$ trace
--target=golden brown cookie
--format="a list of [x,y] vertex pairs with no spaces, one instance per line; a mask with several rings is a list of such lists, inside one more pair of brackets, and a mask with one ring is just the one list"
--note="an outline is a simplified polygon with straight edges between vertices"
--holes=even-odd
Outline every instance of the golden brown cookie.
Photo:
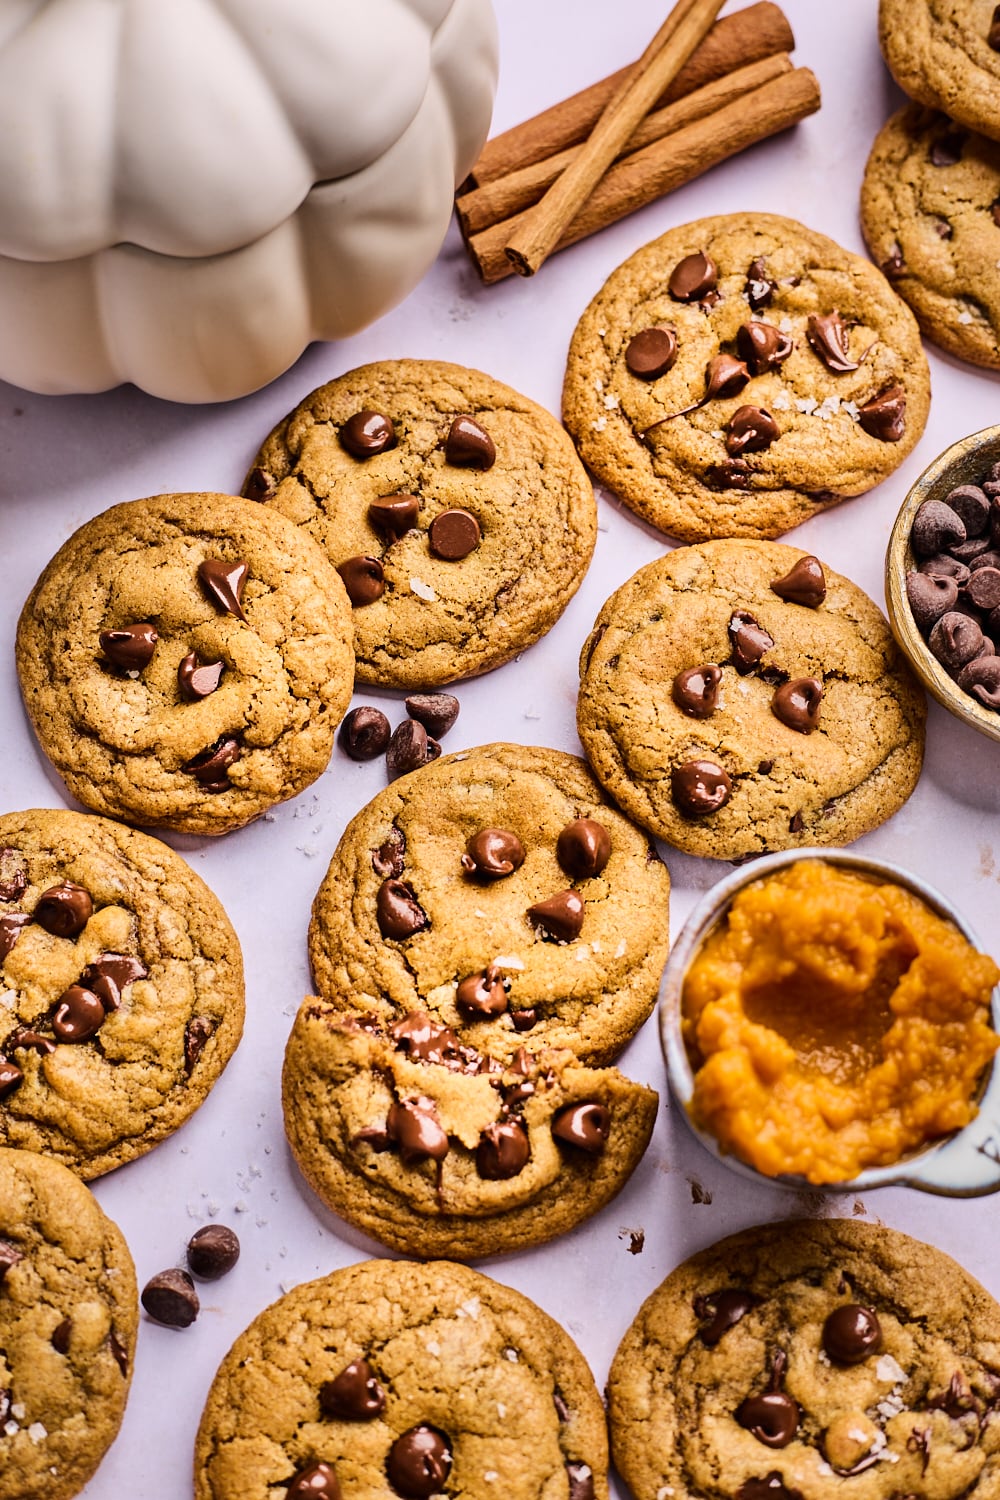
[[923,432],[929,404],[929,373],[914,319],[878,270],[833,241],[787,218],[750,212],[703,219],[671,230],[640,250],[615,271],[585,311],[571,341],[563,398],[564,420],[587,466],[646,521],[685,542],[725,536],[774,537],[838,501],[871,489],[900,465]]
[[156,839],[112,821],[68,811],[37,810],[0,816],[0,982],[4,1003],[0,1033],[0,1142],[52,1156],[90,1180],[146,1152],[182,1124],[204,1100],[239,1044],[244,1014],[243,966],[238,939],[217,898],[180,857]]
[[104,1215],[90,1191],[66,1168],[31,1151],[0,1149],[0,1500],[69,1500],[89,1481],[120,1428],[131,1377],[138,1319],[136,1282],[129,1250],[117,1226]]
[[95,812],[190,833],[219,834],[239,827],[308,786],[328,764],[336,728],[350,700],[353,678],[350,611],[344,588],[319,547],[283,518],[240,498],[215,494],[164,495],[116,506],[81,526],[47,565],[24,607],[17,630],[17,664],[25,705],[39,741],[74,796]]
[[1000,1307],[952,1258],[896,1230],[857,1221],[820,1220],[779,1223],[730,1236],[687,1260],[647,1299],[618,1349],[608,1380],[609,1412],[613,1458],[636,1500],[831,1500],[855,1495],[877,1500],[988,1500],[1000,1487]]
[[842,845],[889,818],[912,792],[922,765],[925,712],[924,693],[906,665],[879,610],[857,586],[799,550],[777,543],[731,540],[677,549],[641,569],[606,602],[582,651],[577,727],[594,774],[625,811],[652,832],[690,853],[728,860],[801,845]]
[[949,117],[1000,141],[1000,16],[991,0],[879,0],[879,40],[884,59],[898,84],[914,100],[945,112]]
[[954,356],[985,367],[1000,368],[1000,144],[958,126],[941,113],[912,104],[893,115],[877,137],[867,164],[861,198],[862,227],[872,255],[913,310],[924,335]]
[[337,1272],[293,1290],[257,1317],[225,1357],[209,1393],[195,1450],[195,1500],[338,1500],[338,1496],[390,1500],[447,1493],[473,1500],[534,1500],[541,1495],[581,1500],[607,1500],[607,1439],[602,1405],[586,1362],[563,1329],[527,1297],[467,1268],[441,1261],[424,1265],[376,1259]]
[[547,632],[565,608],[585,574],[596,541],[596,508],[590,482],[561,426],[546,410],[486,374],[448,363],[402,359],[362,366],[315,390],[269,435],[246,481],[245,493],[292,520],[319,542],[345,579],[353,602],[358,681],[418,690],[482,673],[507,661]]

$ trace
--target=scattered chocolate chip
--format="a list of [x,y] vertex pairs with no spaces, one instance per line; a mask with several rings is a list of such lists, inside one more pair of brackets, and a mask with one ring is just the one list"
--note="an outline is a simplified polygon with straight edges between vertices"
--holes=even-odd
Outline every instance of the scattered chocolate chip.
[[384,570],[379,560],[368,555],[355,555],[337,565],[337,571],[343,581],[352,607],[362,607],[374,603],[384,594],[386,585]]
[[947,167],[957,164],[961,159],[967,135],[964,131],[953,129],[938,137],[932,142],[928,152],[928,158],[935,167]]
[[394,1489],[409,1500],[425,1500],[443,1489],[452,1468],[450,1440],[438,1429],[422,1424],[411,1428],[394,1441],[389,1451],[386,1464],[387,1476]]
[[224,667],[222,660],[202,664],[196,652],[191,652],[184,657],[178,665],[177,674],[178,686],[181,696],[188,701],[200,700],[208,697],[218,688]]
[[68,1352],[72,1327],[71,1320],[67,1318],[62,1320],[53,1331],[51,1338],[51,1343],[58,1353],[64,1355]]
[[351,1362],[333,1379],[322,1384],[319,1391],[319,1403],[322,1414],[329,1419],[352,1421],[371,1421],[383,1412],[386,1401],[385,1391],[379,1383],[369,1362],[362,1357]]
[[461,858],[462,867],[466,874],[488,881],[494,881],[511,875],[524,863],[525,851],[519,838],[509,830],[489,828],[472,835],[467,841],[466,852]]
[[393,823],[383,843],[372,854],[372,865],[375,872],[384,877],[398,877],[404,869],[406,844],[405,834]]
[[370,409],[364,409],[352,415],[339,430],[340,445],[352,456],[360,460],[365,460],[395,446],[395,433],[392,421],[384,415]]
[[849,359],[849,330],[839,312],[835,310],[827,314],[813,314],[807,320],[807,340],[816,354],[832,373],[847,373],[859,369],[859,362]]
[[377,921],[381,935],[385,938],[402,941],[430,926],[429,920],[411,888],[400,880],[391,878],[383,881],[379,888],[376,899]]
[[390,780],[418,769],[436,758],[440,753],[440,747],[428,735],[422,724],[409,718],[400,723],[390,737],[386,755],[386,766]]
[[496,450],[493,440],[479,422],[466,414],[454,418],[445,441],[445,458],[447,463],[458,466],[475,468],[484,471],[490,469],[496,461]]
[[727,451],[732,457],[747,452],[754,452],[766,450],[780,435],[778,426],[773,416],[763,408],[751,405],[745,405],[738,408],[729,421],[725,441]]
[[405,706],[409,716],[422,724],[429,735],[439,738],[443,737],[454,724],[459,714],[459,700],[454,695],[446,693],[415,694],[405,699]]
[[815,556],[806,554],[797,559],[785,575],[770,582],[770,588],[781,600],[816,609],[824,602],[826,595],[826,582],[823,567]]
[[369,504],[366,517],[374,529],[390,544],[403,536],[416,525],[420,506],[419,498],[414,494],[402,493],[378,498]]
[[781,1389],[788,1358],[780,1349],[774,1356],[768,1387],[763,1392],[747,1398],[739,1406],[734,1414],[738,1423],[749,1431],[759,1441],[770,1448],[783,1448],[792,1440],[799,1428],[800,1410],[797,1403]]
[[945,613],[953,609],[958,597],[958,586],[954,579],[949,577],[910,571],[906,576],[905,583],[908,602],[915,622],[920,629],[928,629]]
[[159,637],[155,628],[147,622],[140,622],[115,629],[100,632],[99,639],[102,652],[113,665],[125,671],[141,671],[151,660]]
[[903,387],[897,384],[890,387],[858,409],[858,422],[864,431],[878,440],[886,442],[897,442],[902,438],[905,428],[905,417],[906,399]]
[[791,354],[795,348],[793,340],[771,324],[756,319],[739,327],[736,337],[737,348],[751,375],[756,376],[779,367]]
[[822,685],[817,679],[808,677],[791,680],[775,689],[770,710],[781,722],[794,731],[804,734],[810,734],[817,728],[823,691]]
[[987,35],[987,42],[991,49],[1000,53],[1000,5],[995,6],[989,31]]
[[520,1120],[508,1119],[493,1123],[481,1133],[475,1156],[477,1172],[481,1178],[492,1181],[512,1179],[521,1172],[530,1158],[530,1145],[527,1130]]
[[242,605],[242,596],[249,569],[246,561],[238,560],[231,562],[213,558],[204,560],[197,568],[197,577],[207,597],[224,611],[245,622],[246,618]]
[[271,472],[259,466],[255,466],[248,475],[244,488],[244,493],[247,498],[258,503],[263,503],[270,499],[277,490],[277,480]]
[[767,276],[764,258],[756,258],[751,262],[746,274],[745,295],[752,310],[756,311],[770,304],[777,289],[777,283]]
[[16,943],[24,927],[30,923],[31,919],[27,914],[19,913],[8,913],[0,917],[0,965],[6,959]]
[[669,279],[668,288],[671,296],[676,300],[687,302],[697,301],[716,288],[718,277],[718,268],[709,256],[703,252],[699,251],[685,257],[674,266]]
[[298,1471],[288,1484],[285,1494],[285,1500],[341,1500],[341,1491],[334,1467],[329,1463],[320,1461]]
[[887,258],[881,264],[880,270],[890,279],[900,276],[904,271],[905,264],[901,248],[898,243],[894,243]]
[[682,712],[696,719],[706,719],[716,711],[722,674],[720,667],[713,663],[685,669],[676,675],[672,685],[672,701]]
[[456,1003],[460,1011],[471,1019],[479,1019],[503,1013],[507,1008],[507,990],[500,971],[496,966],[490,965],[485,969],[471,974],[459,981],[456,990]]
[[238,740],[231,736],[223,736],[182,766],[184,772],[193,776],[205,790],[211,793],[220,793],[229,790],[230,784],[226,771],[241,758],[242,748]]
[[29,884],[27,865],[24,857],[20,851],[9,846],[0,849],[0,901],[9,902],[19,899]]
[[1000,708],[1000,657],[994,654],[975,658],[960,669],[956,678],[959,687],[974,697],[986,707],[994,709]]
[[481,529],[475,517],[465,509],[457,508],[443,511],[434,518],[429,528],[429,544],[431,552],[439,558],[450,561],[459,561],[470,555],[478,546],[481,539]]
[[8,1272],[24,1258],[23,1253],[14,1245],[8,1241],[0,1239],[0,1285],[4,1281]]
[[943,501],[931,499],[923,502],[915,514],[910,533],[910,543],[917,556],[926,557],[948,551],[956,544],[963,542],[967,535],[965,524],[955,511]]
[[0,1053],[0,1099],[6,1098],[16,1090],[23,1081],[23,1071]]
[[715,812],[727,803],[732,793],[732,782],[725,770],[713,762],[705,759],[696,759],[673,768],[671,775],[671,786],[674,803],[682,814],[692,817],[702,817]]
[[154,1275],[143,1288],[140,1299],[144,1308],[151,1318],[166,1326],[183,1329],[195,1321],[200,1308],[199,1299],[190,1275],[182,1269],[170,1268]]
[[740,675],[745,675],[753,670],[766,652],[774,646],[774,639],[748,611],[734,611],[726,629],[732,646],[732,664]]
[[609,1109],[596,1101],[584,1101],[564,1106],[553,1115],[551,1127],[552,1135],[557,1140],[593,1155],[601,1154],[609,1138],[611,1117]]
[[383,712],[371,706],[361,706],[349,712],[340,727],[338,735],[339,744],[349,758],[357,762],[370,761],[385,752],[390,741],[391,733],[389,720]]
[[678,342],[675,329],[665,326],[656,326],[640,331],[630,340],[625,351],[625,361],[627,369],[638,378],[649,381],[656,379],[669,371],[677,360]]
[[979,485],[965,484],[953,488],[944,498],[944,503],[961,520],[965,527],[966,537],[976,537],[987,531],[990,515],[990,498]]
[[185,1072],[190,1075],[198,1061],[205,1046],[215,1030],[215,1023],[204,1017],[195,1017],[186,1025],[184,1039],[184,1060]]
[[699,1338],[708,1347],[716,1346],[726,1332],[740,1322],[759,1300],[753,1293],[741,1289],[723,1289],[717,1292],[696,1297],[694,1304],[695,1315],[701,1320],[709,1319],[699,1330]]
[[538,1016],[537,1009],[532,1007],[511,1011],[511,1020],[515,1031],[522,1033],[530,1030],[537,1024]]
[[204,1280],[214,1281],[229,1273],[235,1267],[240,1255],[240,1242],[233,1230],[222,1224],[210,1224],[196,1231],[189,1241],[187,1248],[187,1260],[189,1268],[195,1275]]
[[69,939],[77,937],[85,928],[93,913],[93,902],[88,892],[80,885],[67,881],[52,887],[43,892],[32,914],[32,920],[52,935]]
[[529,920],[545,937],[558,942],[570,942],[578,937],[582,927],[584,916],[584,902],[576,891],[571,889],[560,892],[529,907],[526,914]]
[[425,1160],[442,1161],[449,1152],[449,1139],[441,1124],[433,1101],[423,1096],[391,1104],[387,1118],[387,1129],[390,1140],[399,1146],[401,1159],[409,1166]]
[[79,985],[72,985],[64,992],[57,1003],[52,1020],[52,1028],[57,1040],[66,1043],[78,1043],[86,1041],[95,1036],[106,1018],[105,1007],[97,994]]
[[611,851],[611,837],[605,826],[594,819],[582,818],[575,820],[562,829],[557,839],[556,854],[561,869],[574,881],[592,878],[600,874],[608,863]]
[[930,650],[939,662],[948,669],[956,670],[977,656],[983,641],[983,633],[977,622],[968,616],[953,610],[946,613],[933,626],[928,639]]
[[822,1347],[829,1358],[836,1364],[847,1365],[858,1364],[881,1347],[882,1337],[880,1324],[876,1312],[860,1304],[850,1303],[838,1307],[829,1314],[824,1323],[822,1334]]

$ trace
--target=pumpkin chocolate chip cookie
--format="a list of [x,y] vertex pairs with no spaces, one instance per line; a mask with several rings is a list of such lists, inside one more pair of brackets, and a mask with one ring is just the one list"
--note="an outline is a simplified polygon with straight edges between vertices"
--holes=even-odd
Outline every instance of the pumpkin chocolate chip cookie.
[[0,1149],[0,1500],[69,1500],[87,1484],[119,1430],[130,1385],[138,1319],[137,1291],[133,1265],[124,1238],[80,1180],[60,1164],[27,1150]]
[[812,557],[783,544],[732,540],[676,549],[640,570],[607,601],[582,651],[578,731],[594,773],[623,809],[649,830],[688,853],[728,860],[803,845],[843,845],[881,823],[899,808],[915,787],[923,756],[925,699],[878,609],[859,588]]
[[275,804],[303,790],[325,769],[353,684],[350,609],[341,581],[319,547],[282,517],[239,498],[216,494],[163,495],[119,505],[89,521],[67,541],[41,575],[22,612],[17,633],[17,664],[24,701],[39,742],[74,796],[95,812],[190,833],[219,834],[242,826]]
[[565,1330],[528,1298],[469,1268],[441,1261],[427,1265],[373,1259],[294,1289],[261,1314],[236,1341],[216,1375],[203,1414],[195,1449],[194,1500],[269,1500],[279,1492],[289,1500],[339,1500],[340,1496],[428,1497],[447,1493],[475,1500],[530,1500],[547,1493],[577,1500],[607,1500],[607,1441],[603,1407],[587,1364]]
[[640,250],[615,271],[582,315],[571,343],[563,397],[564,420],[587,466],[646,521],[685,542],[725,536],[774,537],[842,499],[864,493],[896,470],[923,432],[929,404],[929,374],[915,321],[881,273],[868,262],[792,220],[761,213],[706,218],[674,229]]
[[877,137],[867,164],[861,198],[862,227],[872,255],[913,310],[925,335],[955,357],[994,369],[1000,365],[1000,144],[958,126],[937,111],[910,105],[893,115]]
[[886,63],[902,90],[917,102],[941,110],[955,120],[994,139],[1000,140],[1000,9],[989,0],[879,0],[879,41]]
[[560,424],[543,408],[484,373],[441,362],[403,359],[362,366],[315,390],[270,434],[247,477],[244,493],[295,522],[319,542],[344,578],[353,606],[358,681],[418,690],[485,672],[507,661],[542,636],[557,620],[583,579],[596,541],[596,507],[590,482]]
[[0,983],[6,1002],[0,1034],[0,1142],[52,1156],[90,1180],[146,1152],[183,1123],[205,1099],[241,1039],[244,1010],[243,971],[239,942],[217,898],[176,853],[152,837],[108,820],[68,811],[37,810],[0,816]]
[[708,1500],[724,1495],[737,1500],[829,1500],[861,1493],[870,1500],[986,1500],[1000,1485],[1000,1308],[977,1282],[948,1256],[900,1232],[857,1221],[820,1220],[779,1223],[733,1235],[684,1261],[645,1302],[614,1357],[608,1387],[612,1453],[636,1500]]

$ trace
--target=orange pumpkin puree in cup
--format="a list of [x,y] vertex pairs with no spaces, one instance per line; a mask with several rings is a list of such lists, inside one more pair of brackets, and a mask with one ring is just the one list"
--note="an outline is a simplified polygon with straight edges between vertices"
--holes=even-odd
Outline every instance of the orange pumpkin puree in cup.
[[742,889],[689,968],[682,996],[682,1033],[695,1076],[691,1113],[695,1124],[715,1136],[721,1147],[766,1175],[799,1174],[815,1184],[846,1182],[867,1167],[886,1165],[967,1124],[977,1113],[973,1100],[983,1072],[1000,1042],[989,1023],[991,993],[1000,976],[997,966],[916,896],[892,883],[880,883],[820,861],[805,860]]

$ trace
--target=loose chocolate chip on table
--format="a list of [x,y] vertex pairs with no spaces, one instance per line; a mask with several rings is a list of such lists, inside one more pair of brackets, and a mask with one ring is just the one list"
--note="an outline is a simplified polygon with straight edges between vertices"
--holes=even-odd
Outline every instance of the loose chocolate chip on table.
[[470,836],[467,841],[466,852],[461,858],[461,864],[466,874],[492,881],[507,877],[516,871],[524,863],[525,851],[519,838],[509,830],[489,828]]
[[486,1180],[508,1180],[518,1175],[530,1159],[530,1145],[526,1128],[519,1120],[508,1119],[493,1123],[482,1132],[476,1150],[476,1166],[479,1176]]
[[368,459],[394,446],[395,436],[393,424],[388,417],[370,409],[363,409],[350,417],[340,429],[339,438],[342,447],[352,456],[360,460]]
[[721,668],[715,664],[706,664],[682,670],[675,676],[672,686],[672,701],[682,712],[696,719],[705,719],[711,716],[717,707],[719,687],[722,675]]
[[882,1339],[880,1323],[874,1311],[860,1304],[851,1303],[835,1308],[825,1320],[822,1333],[822,1346],[826,1354],[834,1363],[844,1365],[856,1365],[880,1348]]
[[436,516],[429,527],[429,544],[431,552],[436,556],[446,561],[459,561],[470,555],[479,545],[481,538],[481,529],[475,517],[464,508],[448,509]]
[[0,1099],[5,1098],[16,1090],[23,1081],[24,1076],[22,1070],[0,1054]]
[[694,1303],[694,1310],[698,1319],[710,1319],[699,1331],[699,1337],[706,1346],[714,1348],[728,1330],[736,1325],[758,1303],[758,1298],[748,1291],[740,1288],[727,1289],[697,1297]]
[[74,938],[82,932],[93,913],[93,902],[88,892],[81,886],[73,882],[63,882],[43,891],[31,918],[46,931],[55,936],[66,938]]
[[20,851],[9,846],[0,849],[0,901],[7,902],[17,900],[27,888],[29,882],[26,861]]
[[429,920],[411,888],[400,880],[391,878],[383,881],[379,888],[376,899],[376,912],[379,929],[383,937],[398,940],[405,940],[429,926]]
[[285,1493],[285,1500],[341,1500],[341,1491],[334,1467],[326,1462],[317,1462],[297,1472],[289,1483]]
[[377,498],[368,505],[367,519],[386,541],[391,542],[399,539],[416,525],[419,512],[419,498],[414,494],[402,493]]
[[381,1414],[385,1406],[385,1393],[368,1361],[361,1357],[351,1362],[332,1380],[323,1383],[318,1394],[321,1412],[328,1418],[351,1421],[369,1421]]
[[170,1268],[154,1275],[143,1288],[140,1299],[144,1308],[151,1318],[166,1326],[183,1329],[195,1321],[200,1308],[199,1299],[191,1277],[187,1272],[176,1268]]
[[226,771],[241,758],[242,748],[238,740],[231,736],[224,736],[184,764],[182,768],[185,773],[193,775],[206,791],[213,793],[225,792],[231,787]]
[[958,686],[989,708],[995,709],[1000,708],[1000,657],[994,654],[975,658],[960,669],[957,678]]
[[678,343],[675,329],[665,326],[657,326],[640,331],[631,339],[625,350],[625,363],[629,371],[638,378],[645,380],[653,380],[666,373],[673,367],[677,357]]
[[756,376],[779,367],[782,362],[790,356],[795,347],[793,340],[771,324],[756,319],[741,326],[737,331],[736,340],[739,355],[746,365],[751,375]]
[[111,663],[123,670],[142,670],[152,658],[158,638],[158,632],[150,623],[140,622],[116,629],[100,632],[99,639],[102,651]]
[[247,499],[261,503],[267,501],[275,492],[277,488],[277,482],[273,473],[257,465],[251,470],[244,487]]
[[803,734],[810,734],[817,728],[823,691],[822,684],[816,679],[809,677],[790,680],[776,689],[772,699],[771,708],[773,714],[790,729]]
[[209,1224],[194,1233],[187,1245],[187,1260],[190,1271],[203,1280],[217,1280],[231,1271],[238,1261],[240,1253],[239,1239],[233,1230],[222,1224]]
[[974,537],[980,535],[987,529],[990,515],[990,497],[977,485],[969,485],[956,486],[944,498],[944,502],[960,519],[965,527],[967,537]]
[[770,304],[777,289],[777,283],[767,276],[765,260],[757,257],[749,266],[746,274],[745,295],[752,310],[756,311]]
[[929,148],[928,157],[932,165],[939,167],[947,167],[957,164],[961,159],[967,135],[965,131],[951,130],[935,139]]
[[55,1328],[51,1336],[51,1343],[58,1353],[65,1355],[69,1348],[72,1324],[70,1319],[64,1319]]
[[355,555],[337,565],[337,571],[343,581],[352,606],[362,607],[376,602],[385,592],[385,576],[381,561],[368,555]]
[[440,756],[440,745],[427,734],[422,724],[409,718],[400,723],[391,735],[386,752],[386,764],[389,777],[393,779],[416,770]]
[[486,969],[469,975],[462,979],[456,987],[456,1005],[465,1015],[473,1019],[494,1016],[507,1010],[507,992],[500,970],[490,964]]
[[774,1355],[769,1383],[765,1391],[744,1399],[734,1414],[738,1423],[749,1431],[759,1441],[768,1447],[783,1448],[792,1440],[798,1430],[800,1415],[798,1404],[781,1389],[787,1362],[787,1355],[780,1350]]
[[443,1489],[452,1468],[450,1441],[443,1432],[421,1423],[404,1432],[392,1445],[387,1456],[386,1471],[390,1482],[399,1494],[410,1500],[423,1500]]
[[191,652],[184,657],[178,665],[177,674],[178,686],[181,696],[188,701],[196,701],[208,697],[218,688],[224,666],[222,661],[207,663],[201,663],[196,652]]
[[198,566],[197,577],[207,597],[224,611],[245,622],[246,618],[242,605],[242,596],[249,569],[246,561],[238,560],[232,562],[214,558],[205,560]]
[[773,416],[763,408],[751,405],[745,405],[738,408],[729,421],[725,442],[727,451],[732,457],[746,452],[756,452],[766,450],[779,436],[779,428]]
[[186,1025],[184,1040],[184,1064],[186,1073],[190,1075],[215,1029],[215,1024],[206,1017],[195,1017]]
[[553,1138],[593,1155],[601,1154],[609,1137],[611,1116],[607,1107],[595,1101],[585,1101],[564,1106],[554,1114],[551,1127]]
[[8,1272],[24,1258],[22,1252],[14,1245],[8,1241],[0,1239],[0,1284],[2,1284]]
[[807,339],[813,350],[832,373],[846,373],[859,369],[859,363],[849,358],[849,330],[838,311],[834,310],[827,314],[812,314],[807,320]]
[[559,942],[573,941],[580,933],[584,917],[584,903],[576,890],[565,890],[530,906],[526,914],[530,922],[540,930],[543,936]]
[[72,985],[63,993],[56,1005],[52,1021],[52,1028],[57,1040],[66,1043],[77,1043],[87,1041],[97,1033],[106,1018],[105,1008],[98,996],[91,991],[79,985]]
[[753,670],[766,652],[774,646],[774,639],[748,611],[734,611],[727,626],[727,631],[732,647],[732,663],[740,675],[745,675]]
[[11,913],[0,916],[0,965],[4,961],[15,945],[24,927],[30,923],[31,919],[27,914],[19,913]]
[[782,600],[811,608],[817,608],[824,602],[826,595],[826,583],[824,570],[818,559],[812,555],[804,555],[795,562],[787,574],[770,582],[770,588]]
[[978,654],[983,641],[983,633],[980,626],[968,616],[955,611],[949,611],[938,620],[931,630],[928,642],[931,652],[942,665],[949,669],[957,669],[963,666]]
[[442,1161],[449,1151],[449,1139],[440,1122],[435,1105],[429,1098],[420,1097],[392,1103],[387,1114],[387,1129],[390,1139],[399,1146],[402,1160],[408,1165],[427,1160]]
[[896,383],[858,409],[858,422],[864,431],[882,442],[896,442],[902,439],[905,428],[905,417],[906,401],[904,388]]
[[1000,53],[1000,5],[996,5],[994,9],[991,23],[989,31],[987,35],[987,42],[991,49]]
[[556,854],[560,867],[571,879],[578,880],[591,878],[601,873],[607,864],[611,851],[611,839],[607,829],[597,820],[585,818],[575,820],[562,829],[557,839]]
[[440,739],[454,725],[459,713],[459,700],[454,695],[446,693],[414,694],[405,699],[405,706],[410,717],[421,723],[430,735]]
[[732,791],[731,779],[724,769],[715,763],[706,759],[695,759],[673,768],[671,775],[671,785],[673,800],[679,811],[688,816],[701,817],[717,811],[728,802]]
[[685,302],[698,301],[717,286],[718,272],[717,266],[706,253],[699,251],[685,257],[675,265],[670,276],[668,286],[670,294],[674,299]]
[[1000,606],[1000,570],[994,567],[986,566],[972,570],[963,591],[966,598],[978,609],[989,611]]
[[338,740],[346,755],[354,761],[361,762],[373,759],[385,752],[390,741],[391,733],[389,720],[383,712],[371,706],[361,706],[349,712],[340,727]]
[[905,583],[908,602],[915,622],[919,628],[929,628],[945,613],[953,608],[958,598],[958,583],[949,577],[912,571],[906,574]]
[[449,464],[465,467],[470,467],[485,471],[492,467],[496,458],[496,449],[491,437],[478,421],[467,415],[460,415],[453,420],[445,442],[445,458]]

